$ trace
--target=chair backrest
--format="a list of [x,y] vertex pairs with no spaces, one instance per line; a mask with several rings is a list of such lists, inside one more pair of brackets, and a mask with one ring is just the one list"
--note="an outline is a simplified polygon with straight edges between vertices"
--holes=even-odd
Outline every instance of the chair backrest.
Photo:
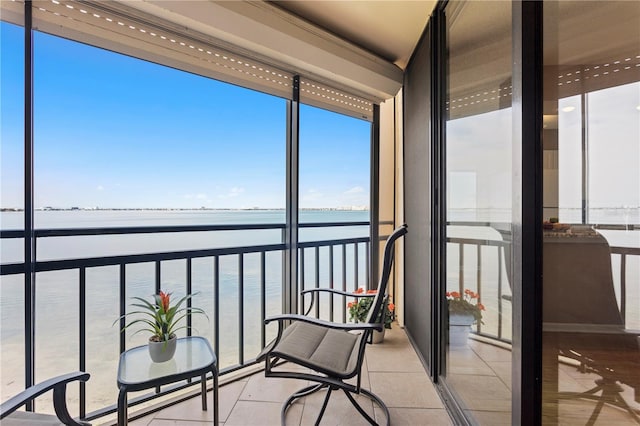
[[594,232],[586,235],[568,235],[545,233],[543,248],[543,321],[553,323],[562,323],[624,326],[616,298],[613,282],[610,248],[605,238],[599,234]]
[[396,241],[407,233],[407,225],[405,224],[394,230],[385,243],[383,261],[383,266],[377,289],[377,293],[375,297],[366,319],[366,323],[375,323],[377,318],[379,317],[383,307],[383,303],[386,299],[388,282],[391,272],[394,256],[394,245]]

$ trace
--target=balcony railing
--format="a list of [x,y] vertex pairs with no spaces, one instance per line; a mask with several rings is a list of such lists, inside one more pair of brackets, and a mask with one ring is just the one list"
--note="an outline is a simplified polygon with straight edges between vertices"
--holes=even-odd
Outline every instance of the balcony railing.
[[[284,257],[287,249],[284,224],[248,224],[242,225],[178,226],[65,229],[41,229],[35,231],[36,243],[46,238],[149,234],[274,230],[282,232],[278,243],[201,249],[49,260],[37,260],[33,266],[36,273],[59,271],[77,271],[78,283],[64,283],[78,288],[78,320],[77,329],[79,344],[77,368],[87,372],[87,324],[92,314],[87,312],[87,297],[92,293],[92,283],[87,273],[94,268],[108,267],[117,268],[117,295],[119,315],[127,314],[130,285],[126,270],[136,264],[154,264],[153,272],[148,280],[153,282],[156,293],[163,288],[162,271],[167,262],[179,260],[185,264],[184,288],[179,291],[189,294],[203,290],[196,284],[204,281],[197,274],[193,265],[195,260],[210,262],[213,276],[207,278],[210,282],[213,301],[213,312],[207,312],[213,325],[213,330],[209,337],[221,365],[220,374],[224,375],[255,363],[255,356],[271,337],[264,324],[268,300],[268,281],[277,284],[282,292],[285,286]],[[303,241],[298,244],[299,265],[298,290],[319,286],[352,290],[367,284],[369,264],[369,237],[355,237],[318,241]],[[115,396],[112,404],[87,412],[88,393],[86,383],[81,383],[79,390],[79,414],[82,419],[92,420],[116,412]],[[154,392],[129,399],[129,405],[134,406],[197,384],[196,380],[165,387]],[[368,227],[370,222],[302,223],[301,228]],[[125,325],[123,318],[119,326],[99,331],[111,335],[119,333],[119,353],[127,350],[129,334],[119,332]],[[333,299],[322,313],[334,320],[334,316],[346,321],[345,303],[335,305]],[[1,276],[25,274],[25,264],[19,262],[1,265]],[[230,283],[235,287],[237,306],[231,306],[222,300],[221,289]],[[101,380],[106,384],[111,380],[115,389],[115,371],[90,371],[93,381],[100,381],[99,375],[109,375]],[[24,231],[1,231],[0,239],[24,239]],[[221,326],[223,313],[228,316],[233,311],[235,324],[230,332]],[[250,294],[244,279],[250,275],[257,280],[258,295]],[[226,262],[237,262],[235,272],[221,266],[221,258]],[[30,330],[36,318],[25,318],[25,329]],[[268,279],[267,265],[280,271]],[[278,308],[277,314],[282,311],[282,299],[276,294]],[[28,358],[34,359],[33,354],[25,353],[25,366],[29,365]],[[259,320],[247,324],[247,318],[255,318],[258,312]],[[187,326],[193,326],[192,317],[187,317]],[[321,315],[320,309],[316,307],[316,315]],[[251,272],[247,266],[251,258]],[[314,278],[308,279],[311,271]],[[186,333],[191,335],[191,327]]]
[[[77,271],[78,283],[67,283],[78,288],[78,314],[77,332],[79,343],[76,368],[87,371],[87,322],[90,315],[87,311],[87,298],[92,293],[92,282],[87,272],[95,268],[111,266],[117,270],[117,299],[120,316],[127,312],[127,295],[131,289],[126,270],[136,264],[153,264],[153,271],[148,278],[158,292],[163,287],[162,266],[177,260],[184,262],[185,274],[183,292],[190,293],[201,291],[198,283],[203,281],[192,264],[206,260],[211,266],[210,288],[213,308],[209,315],[214,327],[209,337],[220,361],[224,363],[220,370],[223,375],[256,363],[255,356],[271,337],[263,322],[264,317],[276,312],[268,312],[269,285],[274,282],[282,291],[285,284],[283,260],[287,246],[284,241],[285,224],[251,224],[243,225],[181,226],[66,229],[44,229],[35,231],[36,242],[48,238],[118,235],[276,230],[281,235],[278,242],[271,244],[252,244],[227,247],[79,258],[36,261],[34,267],[37,273],[57,271]],[[456,246],[459,289],[471,288],[479,293],[481,302],[494,311],[494,320],[479,324],[476,334],[510,343],[510,292],[505,253],[511,242],[502,240],[451,237],[447,242]],[[368,284],[370,264],[368,236],[325,240],[302,241],[298,245],[299,269],[296,291],[314,287],[328,287],[349,291]],[[627,275],[640,254],[640,248],[611,246],[612,255],[619,256],[619,272],[616,276],[616,285],[619,290],[621,311],[626,321],[628,308],[638,309],[636,305],[629,305]],[[315,304],[313,315],[334,321],[346,321],[346,299],[340,296]],[[89,421],[115,412],[115,403],[87,412],[87,384],[79,387],[79,415]],[[137,405],[197,384],[194,380],[130,399],[130,405]],[[369,226],[369,222],[301,223],[300,228],[325,228]],[[238,297],[233,307],[224,301],[221,308],[223,282],[231,282]],[[24,274],[25,263],[2,264],[1,275],[6,276]],[[221,327],[221,312],[234,312],[232,338],[225,338],[226,327]],[[127,336],[114,327],[103,332],[118,335],[119,352],[127,350]],[[115,388],[115,371],[91,371],[93,382],[101,374],[108,376],[104,380]],[[24,231],[1,231],[1,239],[24,239]],[[257,284],[257,297],[249,298],[249,274]],[[282,272],[274,278],[269,275],[274,266]],[[32,318],[25,318],[25,329],[31,329]],[[598,226],[599,229],[620,230],[616,227]],[[221,264],[235,264],[231,271]],[[248,322],[251,315],[260,321]],[[490,268],[485,267],[489,261],[495,265]],[[469,263],[476,266],[464,269]],[[25,359],[34,355],[25,353]],[[629,256],[637,257],[630,262]],[[193,325],[190,317],[187,324]]]

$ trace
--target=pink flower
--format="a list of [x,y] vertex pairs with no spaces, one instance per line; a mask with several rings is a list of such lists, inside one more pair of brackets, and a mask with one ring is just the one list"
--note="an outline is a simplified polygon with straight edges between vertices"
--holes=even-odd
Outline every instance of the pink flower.
[[170,308],[170,293],[165,293],[161,290],[159,294],[161,300],[161,304],[164,312],[168,312]]

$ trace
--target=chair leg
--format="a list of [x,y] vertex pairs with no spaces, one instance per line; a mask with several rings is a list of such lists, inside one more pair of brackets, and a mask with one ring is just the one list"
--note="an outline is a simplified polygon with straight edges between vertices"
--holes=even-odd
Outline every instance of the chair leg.
[[327,386],[327,392],[323,402],[323,404],[315,422],[315,426],[319,426],[324,413],[328,404],[333,388],[330,385],[328,388]]
[[[386,426],[390,426],[390,417],[388,409],[386,405],[378,396],[369,391],[365,389],[360,389],[360,393],[364,395],[377,404],[383,411],[386,417]],[[349,391],[345,389],[343,389],[346,395],[352,404],[368,422],[372,425],[378,425],[374,419],[366,413],[353,397]]]
[[320,384],[316,384],[303,388],[291,395],[283,405],[281,411],[281,425],[285,426],[286,422],[286,413],[288,409],[295,400],[312,394],[330,385],[324,384]]
[[629,412],[633,419],[639,424],[640,424],[640,415],[639,417],[640,412],[639,411],[632,408],[622,397],[619,393],[616,393],[613,397],[615,400],[617,405],[622,408]]
[[[286,413],[288,409],[297,399],[308,396],[327,387],[327,392],[322,405],[314,426],[318,426],[326,410],[332,391],[341,388],[351,403],[357,410],[371,425],[378,426],[378,424],[360,405],[354,398],[349,390],[323,383],[308,386],[303,388],[291,395],[283,405],[281,411],[281,425],[286,426]],[[390,426],[390,418],[389,411],[386,405],[378,396],[367,390],[361,388],[360,393],[371,400],[380,407],[386,417],[386,426]]]
[[[583,392],[563,392],[559,393],[559,399],[587,399],[597,401],[596,406],[587,423],[588,426],[594,424],[602,409],[605,403],[607,403],[627,411],[636,422],[640,425],[640,417],[637,411],[630,406],[628,404],[621,395],[622,387],[613,379],[602,378],[595,381],[596,387]],[[601,391],[600,395],[595,394]]]

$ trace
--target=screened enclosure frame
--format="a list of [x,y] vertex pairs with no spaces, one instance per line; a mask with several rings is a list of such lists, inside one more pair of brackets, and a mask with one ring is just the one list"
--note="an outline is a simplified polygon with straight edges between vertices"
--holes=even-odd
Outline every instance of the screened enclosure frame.
[[[19,232],[24,240],[24,254],[23,271],[19,273],[24,276],[24,337],[25,341],[24,374],[25,388],[36,383],[35,333],[36,329],[36,232],[34,220],[35,203],[34,192],[34,31],[51,30],[52,34],[120,53],[192,73],[202,71],[203,67],[182,62],[174,57],[166,64],[156,52],[135,56],[135,52],[145,52],[144,43],[135,48],[133,41],[120,39],[118,43],[109,44],[102,27],[96,29],[98,36],[83,40],[83,33],[72,28],[72,20],[84,29],[87,24],[76,20],[83,16],[102,21],[103,26],[108,22],[104,16],[117,16],[128,23],[122,27],[141,25],[135,37],[149,37],[150,28],[175,36],[175,41],[183,40],[189,50],[199,50],[203,56],[213,40],[188,32],[180,34],[174,26],[145,21],[138,16],[127,16],[120,10],[113,10],[108,3],[77,1],[55,1],[25,0],[2,5],[12,8],[8,14],[11,22],[22,27],[24,34],[24,231],[3,231],[3,235],[12,238]],[[255,59],[237,54],[236,59],[245,67],[259,68],[269,66],[273,76],[272,81],[265,85],[264,78],[256,77],[259,82],[253,85],[228,75],[228,70],[222,73],[200,72],[203,76],[238,85],[286,99],[286,210],[283,230],[284,244],[282,307],[284,313],[298,312],[299,248],[299,110],[301,102],[369,122],[371,126],[370,143],[371,154],[370,167],[370,241],[378,241],[377,211],[378,207],[378,170],[377,155],[379,143],[379,107],[374,101],[293,72],[287,72],[273,68],[271,64],[258,64]],[[369,244],[370,258],[368,276],[377,277],[378,261],[376,244]],[[84,387],[80,386],[81,418],[86,416],[86,400]],[[45,9],[45,5],[58,8],[71,16],[62,16]],[[16,264],[1,267],[4,273],[15,273]],[[90,418],[95,418],[109,413],[100,410]],[[25,406],[29,412],[35,409],[34,404],[30,402]],[[84,306],[80,306],[80,318],[84,318]],[[79,333],[83,334],[84,327],[81,323]],[[33,25],[39,19],[40,29]],[[123,47],[123,52],[117,51],[116,46]],[[80,351],[84,347],[81,336]],[[79,365],[80,370],[87,365]]]

